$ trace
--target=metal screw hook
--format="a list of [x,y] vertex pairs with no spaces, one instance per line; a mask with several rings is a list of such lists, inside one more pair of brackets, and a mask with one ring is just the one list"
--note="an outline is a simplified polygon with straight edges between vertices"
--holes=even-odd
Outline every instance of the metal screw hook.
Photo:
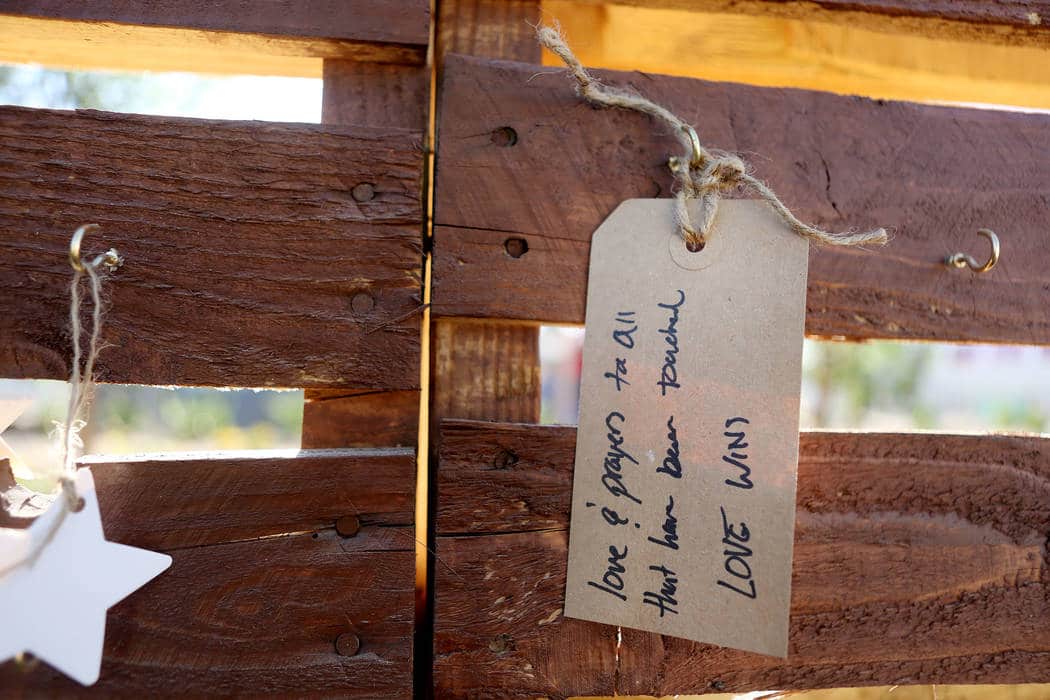
[[956,253],[949,256],[945,259],[945,264],[950,267],[961,268],[968,267],[976,273],[983,273],[992,269],[998,263],[1000,256],[1000,243],[996,234],[989,229],[982,228],[977,231],[978,234],[988,239],[991,245],[991,255],[987,262],[983,264],[979,263],[971,256],[965,253],[961,252]]
[[[683,125],[682,129],[689,137],[692,153],[689,162],[689,167],[695,169],[699,169],[703,167],[706,157],[698,136],[694,128],[688,125]],[[672,156],[667,163],[672,172],[677,174],[682,166],[681,158],[677,156]]]
[[[99,224],[86,224],[79,227],[75,232],[70,242],[69,253],[69,261],[73,269],[77,272],[84,272],[85,268],[81,259],[80,250],[82,241],[86,233],[100,230]],[[96,258],[91,265],[105,264],[111,271],[120,266],[123,262],[116,250],[112,248]]]

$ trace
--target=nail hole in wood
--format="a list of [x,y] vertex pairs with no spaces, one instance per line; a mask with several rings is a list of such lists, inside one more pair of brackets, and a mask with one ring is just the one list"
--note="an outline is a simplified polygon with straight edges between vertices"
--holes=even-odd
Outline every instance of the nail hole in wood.
[[511,451],[504,449],[499,452],[494,459],[493,465],[495,469],[508,469],[516,465],[519,460],[518,455]]
[[354,200],[358,202],[364,202],[371,201],[375,196],[375,189],[373,184],[369,183],[360,183],[352,188],[351,193]]
[[354,633],[345,633],[338,636],[335,642],[335,647],[338,654],[349,657],[356,655],[360,648],[360,640]]
[[491,140],[494,145],[502,147],[510,147],[516,145],[518,138],[517,132],[512,128],[508,126],[504,126],[496,129],[491,132]]
[[351,311],[356,315],[363,315],[369,313],[374,308],[375,304],[374,298],[368,292],[358,292],[352,296],[350,303]]
[[528,244],[525,239],[515,237],[506,239],[504,246],[508,255],[513,258],[519,258],[528,252]]

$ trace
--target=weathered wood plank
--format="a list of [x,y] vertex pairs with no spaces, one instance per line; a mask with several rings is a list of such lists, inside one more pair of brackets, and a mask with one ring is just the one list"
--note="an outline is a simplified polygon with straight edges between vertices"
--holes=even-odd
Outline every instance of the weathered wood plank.
[[[1050,302],[1050,251],[1043,243],[1050,174],[1050,116],[884,102],[799,90],[762,88],[652,75],[598,72],[608,83],[630,86],[694,120],[706,145],[742,153],[802,219],[831,228],[887,226],[894,234],[887,248],[868,251],[812,248],[806,330],[811,335],[1037,343],[1050,343],[1050,321],[1042,311]],[[561,71],[537,71],[535,66],[453,56],[447,63],[441,102],[434,244],[434,313],[440,315],[583,323],[589,236],[618,203],[625,198],[667,196],[671,181],[665,158],[680,147],[646,116],[620,110],[599,110],[582,103]],[[986,243],[974,234],[980,226],[998,231],[1004,248],[1000,267],[982,277],[942,266],[944,255],[961,249],[983,257]]]
[[[993,3],[981,0],[690,0],[617,0],[616,4],[632,5],[656,8],[770,15],[817,22],[845,23],[888,33],[911,33],[925,36],[962,39],[978,44],[997,43],[1046,46],[1050,41],[1047,25],[1050,18],[1050,4],[1044,0],[1001,0]],[[594,5],[605,0],[581,0]]]
[[347,2],[271,0],[262,4],[231,0],[210,3],[197,0],[137,3],[108,0],[86,3],[73,0],[8,0],[0,8],[0,26],[4,27],[5,41],[0,49],[0,60],[80,67],[303,75],[318,75],[324,58],[336,58],[369,61],[423,64],[428,43],[430,15],[427,0],[351,0]]
[[[249,451],[220,453],[157,455],[127,458],[92,457],[81,461],[93,468],[107,534],[115,540],[139,543],[146,548],[169,550],[258,538],[334,527],[339,518],[356,517],[364,528],[412,524],[414,517],[415,458],[412,449],[322,449],[295,451]],[[412,539],[400,543],[401,548],[411,549]]]
[[539,337],[538,328],[507,323],[491,323],[464,321],[447,321],[435,325],[433,340],[434,390],[431,406],[435,416],[528,422],[539,421],[541,398],[541,376],[539,358]]
[[570,427],[503,425],[458,421],[443,424],[437,517],[436,684],[441,697],[463,697],[486,690],[512,695],[666,694],[914,683],[1014,683],[1048,681],[1050,590],[1045,537],[1050,530],[1050,443],[1040,437],[804,433],[801,439],[790,655],[785,661],[625,629],[619,650],[609,642],[611,627],[562,618],[575,429]]
[[420,274],[422,212],[419,197],[422,157],[419,132],[408,130],[225,122],[7,108],[0,109],[0,136],[6,144],[0,159],[0,254],[11,263],[0,270],[0,288],[7,303],[0,330],[6,340],[0,353],[0,377],[62,378],[67,375],[68,241],[75,227],[92,221],[103,230],[85,241],[86,252],[117,246],[126,262],[107,285],[108,307],[99,372],[102,381],[156,384],[414,389],[418,387]]
[[[336,60],[325,61],[322,121],[327,124],[404,128],[423,132],[427,130],[426,116],[429,104],[430,68],[425,66],[390,65]],[[419,391],[377,392],[364,389],[306,389],[302,437],[303,447],[370,447],[414,445],[418,436]],[[421,307],[413,319],[420,328],[424,314]],[[421,241],[425,233],[421,221],[418,234]],[[422,190],[417,194],[423,207],[424,194]]]
[[420,394],[418,390],[404,391],[372,391],[309,390],[303,412],[302,446],[308,448],[415,446],[418,435]]
[[[0,666],[0,681],[6,697],[141,697],[154,694],[166,696],[174,692],[203,697],[240,694],[309,697],[411,697],[413,605],[413,564],[411,528],[401,528],[396,548],[385,544],[386,533],[343,539],[334,530],[174,551],[172,568],[109,611],[100,682],[85,689],[41,663],[24,673],[11,662]],[[360,651],[354,656],[341,656],[336,649],[336,638],[349,631],[360,639]]]
[[[531,422],[538,422],[540,415],[540,391],[539,330],[533,327],[494,324],[480,321],[456,321],[436,319],[432,326],[433,348],[431,369],[432,385],[431,409],[434,419],[454,417]],[[540,58],[540,48],[535,40],[533,26],[540,18],[540,3],[536,0],[440,0],[435,41],[439,76],[444,74],[446,57],[453,52],[537,63]],[[435,181],[435,195],[445,186]],[[444,149],[440,135],[437,147]]]
[[[0,667],[0,684],[6,695],[140,697],[148,693],[169,694],[172,686],[193,696],[240,693],[373,698],[411,696],[414,571],[414,458],[411,450],[317,450],[283,454],[260,452],[204,456],[178,455],[108,461],[104,457],[85,460],[94,472],[106,535],[110,540],[170,553],[175,558],[171,569],[110,611],[101,681],[85,690],[41,664],[23,673],[10,664]],[[349,631],[361,640],[357,656],[337,654],[335,638]],[[361,524],[358,530],[336,520],[355,515]]]

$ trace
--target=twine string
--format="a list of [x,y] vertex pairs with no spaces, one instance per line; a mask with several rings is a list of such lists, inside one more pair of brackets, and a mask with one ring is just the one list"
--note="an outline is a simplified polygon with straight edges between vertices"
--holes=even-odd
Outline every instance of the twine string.
[[[101,290],[103,275],[101,268],[114,269],[124,262],[114,248],[91,260],[73,265],[74,273],[70,289],[70,319],[73,359],[70,376],[70,394],[65,421],[56,425],[56,440],[58,444],[60,463],[61,511],[39,544],[25,557],[0,570],[0,579],[20,566],[32,566],[55,536],[68,513],[81,511],[84,504],[76,489],[76,461],[83,444],[80,434],[87,422],[88,410],[94,387],[94,368],[99,353],[102,322]],[[91,302],[91,325],[88,338],[86,359],[83,354],[82,345],[83,326],[81,322],[82,282],[85,275],[88,279]]]
[[[114,265],[113,260],[120,260],[112,249],[75,269],[70,292],[70,322],[73,356],[70,380],[70,393],[65,422],[59,426],[61,473],[59,480],[69,510],[78,511],[82,505],[76,490],[76,460],[83,445],[80,433],[86,424],[88,408],[94,390],[94,368],[99,352],[99,343],[102,321],[101,288],[102,279],[99,269],[103,264]],[[84,276],[88,277],[91,302],[91,324],[86,358],[83,362],[81,310],[82,303],[81,284]]]
[[[702,248],[714,220],[720,195],[738,188],[748,188],[770,204],[793,232],[806,238],[830,245],[853,246],[868,244],[885,244],[888,239],[885,229],[879,228],[866,232],[831,233],[801,222],[766,184],[752,175],[744,161],[734,154],[715,153],[702,146],[692,126],[666,108],[639,95],[601,83],[586,70],[567,44],[559,28],[540,25],[536,30],[539,43],[561,58],[576,81],[576,92],[589,102],[606,107],[616,107],[642,112],[668,125],[685,150],[684,156],[672,158],[671,163],[677,186],[675,201],[675,222],[681,234],[692,250]],[[699,220],[694,222],[687,205],[691,199],[701,202]]]

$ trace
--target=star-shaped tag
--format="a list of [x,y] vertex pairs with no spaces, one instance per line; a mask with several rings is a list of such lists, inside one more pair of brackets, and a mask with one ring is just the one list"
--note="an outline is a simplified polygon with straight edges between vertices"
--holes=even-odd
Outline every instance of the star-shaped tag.
[[[83,468],[77,472],[77,491],[85,506],[78,512],[68,511],[63,494],[25,530],[0,529],[0,573],[0,605],[0,663],[24,652],[29,652],[84,685],[92,685],[99,677],[103,648],[107,610],[168,568],[172,562],[171,556],[105,541],[93,478],[89,469]],[[18,564],[37,552],[32,562]]]

